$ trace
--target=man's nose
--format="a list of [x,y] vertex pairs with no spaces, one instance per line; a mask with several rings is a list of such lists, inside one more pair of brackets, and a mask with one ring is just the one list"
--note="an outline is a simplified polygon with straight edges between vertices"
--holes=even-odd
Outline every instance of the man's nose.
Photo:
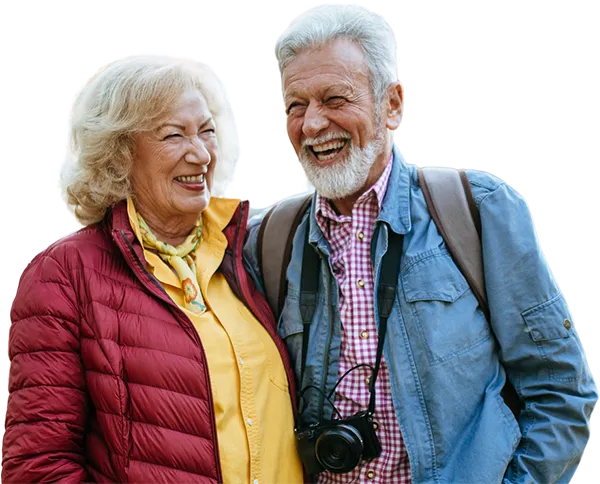
[[311,138],[315,138],[325,129],[329,126],[329,121],[318,106],[312,103],[307,108],[304,118],[303,127],[303,132],[306,137]]
[[199,164],[204,165],[208,165],[211,161],[211,155],[202,139],[197,137],[189,140],[189,146],[184,157],[185,161],[189,163]]

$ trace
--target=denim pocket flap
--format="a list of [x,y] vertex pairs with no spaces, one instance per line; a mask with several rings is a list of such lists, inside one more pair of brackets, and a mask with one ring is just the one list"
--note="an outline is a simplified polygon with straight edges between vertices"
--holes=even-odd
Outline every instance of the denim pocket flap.
[[534,341],[546,341],[569,337],[573,330],[573,325],[567,304],[563,296],[559,295],[550,300],[532,308],[522,312],[522,316]]
[[431,256],[418,261],[409,267],[402,277],[403,288],[407,302],[434,300],[448,302],[453,302],[468,290],[469,286],[466,280],[460,272],[448,254],[443,252],[437,252]]

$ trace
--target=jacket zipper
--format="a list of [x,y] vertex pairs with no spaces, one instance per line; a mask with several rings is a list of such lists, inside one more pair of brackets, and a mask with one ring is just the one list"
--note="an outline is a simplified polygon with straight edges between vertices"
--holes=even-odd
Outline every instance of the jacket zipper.
[[[178,322],[183,323],[184,330],[191,335],[200,350],[203,361],[203,369],[208,391],[208,395],[210,407],[211,425],[214,437],[214,453],[216,460],[217,482],[220,484],[224,483],[221,471],[219,449],[213,398],[209,372],[208,371],[207,358],[198,334],[190,320],[172,300],[168,295],[162,286],[139,259],[123,230],[118,230],[128,249],[130,255],[135,263],[133,266],[130,265],[133,271],[138,273],[138,278],[144,285],[148,289],[160,298],[164,302],[176,310],[180,317]],[[153,285],[148,284],[142,276],[146,276]],[[155,289],[160,290],[157,295]]]

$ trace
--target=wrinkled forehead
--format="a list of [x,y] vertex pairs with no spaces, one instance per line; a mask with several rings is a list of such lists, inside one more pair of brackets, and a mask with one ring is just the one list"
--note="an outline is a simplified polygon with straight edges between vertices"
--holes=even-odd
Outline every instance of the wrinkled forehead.
[[300,86],[311,85],[316,83],[323,84],[337,85],[349,87],[358,87],[369,83],[369,70],[364,52],[360,46],[354,42],[344,38],[340,38],[319,47],[305,49],[299,53],[287,64],[282,73],[282,85],[284,93],[295,90]]
[[146,129],[154,129],[163,125],[169,122],[179,124],[201,123],[210,118],[214,118],[204,93],[193,87],[184,90],[179,94],[172,97],[167,103],[165,98],[162,102],[157,102],[157,108],[160,103],[160,108],[153,117],[155,121]]

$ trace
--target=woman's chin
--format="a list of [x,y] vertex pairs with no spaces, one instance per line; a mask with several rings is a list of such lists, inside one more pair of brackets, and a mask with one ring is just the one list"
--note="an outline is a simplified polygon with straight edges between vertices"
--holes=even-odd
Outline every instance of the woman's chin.
[[178,200],[174,204],[175,208],[179,211],[180,215],[193,215],[197,216],[201,213],[208,207],[211,197],[209,192],[205,191],[199,196],[182,198]]

